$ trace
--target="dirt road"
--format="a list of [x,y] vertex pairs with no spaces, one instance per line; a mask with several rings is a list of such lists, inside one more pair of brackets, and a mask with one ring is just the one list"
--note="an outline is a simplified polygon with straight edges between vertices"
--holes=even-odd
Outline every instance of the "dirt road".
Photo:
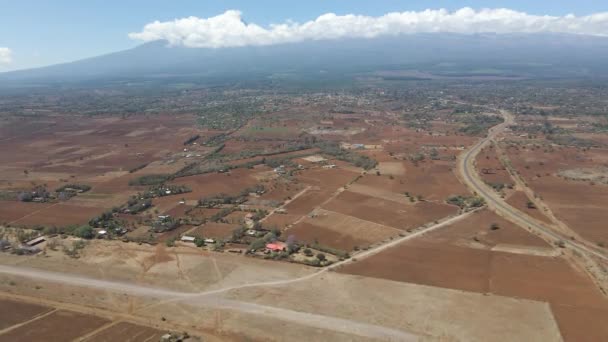
[[391,341],[418,341],[418,336],[410,333],[375,325],[334,317],[296,311],[246,302],[231,300],[213,296],[203,296],[199,293],[191,293],[151,287],[121,282],[96,279],[77,275],[44,271],[45,270],[32,269],[12,266],[0,265],[0,274],[7,274],[76,286],[98,289],[136,296],[140,296],[183,301],[187,301],[188,305],[198,306],[207,308],[238,311],[238,312],[264,316],[321,329],[325,329],[348,334],[353,334],[366,338]]

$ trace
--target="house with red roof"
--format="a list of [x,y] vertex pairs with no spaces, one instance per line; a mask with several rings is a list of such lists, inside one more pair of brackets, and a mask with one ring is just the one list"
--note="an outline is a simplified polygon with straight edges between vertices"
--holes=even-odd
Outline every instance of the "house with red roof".
[[279,241],[275,241],[277,242],[274,242],[266,244],[266,248],[268,251],[272,251],[276,252],[285,251],[287,250],[287,245],[284,243]]

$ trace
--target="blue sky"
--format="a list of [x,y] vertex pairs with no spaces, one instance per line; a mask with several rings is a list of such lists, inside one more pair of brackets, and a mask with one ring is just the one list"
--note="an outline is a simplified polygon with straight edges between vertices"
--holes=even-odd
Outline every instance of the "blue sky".
[[388,12],[419,11],[429,8],[433,9],[444,8],[453,11],[467,6],[475,9],[488,8],[507,8],[532,14],[561,16],[571,13],[579,16],[608,11],[608,1],[587,0],[567,1],[530,0],[524,1],[404,1],[376,0],[317,0],[295,1],[262,0],[222,1],[188,0],[126,0],[120,1],[78,0],[0,0],[0,47],[8,47],[12,52],[12,63],[2,66],[0,70],[18,69],[70,61],[133,47],[142,42],[128,38],[128,33],[141,31],[144,25],[155,20],[166,21],[191,16],[205,18],[218,15],[229,9],[241,10],[245,21],[264,26],[273,23],[281,23],[289,19],[299,22],[312,20],[325,13],[332,12],[340,15],[353,13],[370,16],[380,16]]

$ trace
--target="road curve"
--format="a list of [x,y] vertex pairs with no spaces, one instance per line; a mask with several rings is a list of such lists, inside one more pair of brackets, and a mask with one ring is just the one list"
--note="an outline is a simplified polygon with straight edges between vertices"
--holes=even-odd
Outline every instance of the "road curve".
[[513,123],[513,119],[510,113],[504,111],[500,111],[506,121],[489,129],[488,135],[467,151],[459,160],[458,168],[466,184],[485,200],[489,207],[503,216],[522,227],[527,227],[555,240],[555,241],[562,240],[565,245],[586,255],[592,255],[601,259],[608,262],[608,257],[589,248],[549,228],[522,212],[508,204],[478,177],[473,175],[477,173],[473,165],[476,157],[479,153],[493,138],[504,130],[509,125]]

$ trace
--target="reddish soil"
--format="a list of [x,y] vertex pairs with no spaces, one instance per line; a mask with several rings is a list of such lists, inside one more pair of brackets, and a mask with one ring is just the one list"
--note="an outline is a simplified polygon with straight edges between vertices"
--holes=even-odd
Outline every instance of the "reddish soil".
[[180,194],[180,198],[184,198],[188,200],[197,200],[203,197],[216,195],[222,193],[235,195],[247,188],[255,185],[260,182],[254,176],[259,171],[248,169],[236,169],[228,173],[213,173],[203,174],[179,178],[175,179],[172,184],[188,186],[193,192]]
[[192,232],[188,234],[197,237],[211,238],[220,239],[224,239],[230,237],[235,229],[240,226],[235,224],[230,224],[209,222],[197,228]]
[[180,236],[186,232],[194,227],[195,226],[189,225],[181,225],[181,226],[177,228],[167,232],[161,233],[157,240],[160,242],[164,242],[169,240],[172,239],[179,239]]
[[[466,219],[458,221],[446,229],[439,230],[428,234],[423,239],[437,243],[465,245],[474,241],[473,238],[477,237],[480,243],[489,247],[493,247],[499,244],[506,244],[523,246],[542,247],[551,247],[545,241],[488,210],[486,209],[474,213]],[[493,230],[489,227],[494,223],[498,225],[499,229]]]
[[221,209],[215,209],[199,208],[195,207],[195,208],[191,210],[188,214],[188,216],[194,219],[201,220],[207,219],[211,217],[221,211]]
[[519,210],[536,219],[546,223],[551,223],[551,220],[547,217],[538,209],[534,208],[528,208],[527,203],[529,199],[526,194],[522,191],[516,191],[507,198],[506,202],[514,207]]
[[[52,310],[51,308],[39,305],[8,300],[4,299],[0,299],[0,307],[2,308],[0,311],[0,330],[2,330],[16,324],[22,323],[42,314],[46,313]],[[3,338],[0,335],[0,340]]]
[[[482,180],[483,180],[487,183],[494,184],[496,183],[501,184],[514,184],[514,183],[510,175],[506,169],[502,164],[496,153],[495,148],[491,147],[482,150],[476,158],[476,168]],[[487,172],[482,171],[487,169]]]
[[0,340],[7,341],[17,342],[21,341],[25,342],[34,341],[67,341],[75,339],[99,328],[111,322],[103,318],[69,311],[59,310],[43,318],[33,321],[9,331],[7,333],[0,335]]
[[316,242],[322,245],[345,251],[351,251],[356,247],[365,247],[380,240],[389,236],[398,236],[398,234],[389,232],[386,236],[381,236],[379,239],[378,236],[358,235],[349,234],[349,232],[340,232],[318,225],[305,222],[301,222],[291,228],[286,230],[283,237],[286,238],[293,235],[297,241],[311,244]]
[[54,205],[33,213],[29,216],[20,219],[14,223],[14,225],[27,226],[33,226],[37,225],[46,226],[61,226],[85,224],[94,217],[99,215],[105,211],[105,208],[97,208],[78,206],[60,203],[61,204]]
[[166,332],[152,328],[138,325],[127,322],[121,322],[104,329],[91,337],[86,341],[95,342],[112,342],[116,341],[135,342],[144,342],[159,341]]
[[304,215],[307,214],[326,200],[332,197],[333,191],[325,190],[320,191],[311,189],[294,200],[285,206],[284,208],[286,208],[290,214]]
[[558,326],[565,342],[589,342],[604,341],[608,335],[608,326],[606,323],[608,320],[608,310],[592,309],[568,306],[569,305],[551,305],[552,310]]
[[274,228],[283,229],[288,225],[293,223],[301,217],[301,215],[289,214],[280,214],[276,213],[268,217],[263,223],[263,226],[269,228]]
[[412,205],[407,205],[361,194],[348,191],[344,191],[339,195],[324,206],[323,208],[356,217],[360,219],[369,221],[401,229],[415,228],[429,222],[454,214],[459,210],[455,207],[450,205],[422,201]]
[[409,162],[404,162],[406,171],[404,176],[394,176],[382,175],[378,176],[374,173],[367,174],[356,183],[375,187],[402,194],[408,191],[412,196],[422,195],[424,199],[442,202],[448,197],[452,195],[465,195],[469,193],[464,186],[460,183],[454,172],[452,162],[425,162],[415,166]]
[[227,223],[239,225],[243,223],[245,216],[249,213],[242,211],[235,211],[231,213],[224,217],[224,219]]
[[193,208],[194,207],[184,204],[178,204],[178,205],[169,210],[164,213],[165,215],[169,215],[174,218],[182,218],[188,216],[187,213],[189,210]]
[[387,250],[358,262],[349,264],[340,268],[340,272],[399,281],[485,293],[490,289],[488,281],[490,266],[490,251],[449,245],[442,245],[418,240],[411,243],[406,243]]
[[269,200],[276,201],[281,203],[293,196],[302,190],[305,187],[301,184],[294,184],[278,183],[278,182],[267,187],[266,192],[260,196],[260,199],[265,200]]
[[16,201],[0,201],[0,222],[5,223],[11,222],[19,219],[25,216],[44,209],[52,205],[47,203],[20,202]]
[[303,183],[315,186],[319,186],[321,189],[329,191],[334,191],[355,179],[360,174],[351,170],[339,167],[334,169],[325,169],[318,167],[305,170],[298,175],[297,179]]
[[564,179],[556,175],[561,170],[596,167],[600,161],[605,163],[608,156],[608,150],[596,149],[585,151],[572,148],[560,148],[556,150],[523,148],[515,149],[511,147],[508,151],[514,166],[521,174],[528,184],[549,206],[557,218],[563,221],[572,229],[593,243],[603,243],[608,246],[608,232],[605,228],[605,223],[608,219],[608,212],[604,203],[608,203],[608,186],[600,184],[592,185],[588,182]]

